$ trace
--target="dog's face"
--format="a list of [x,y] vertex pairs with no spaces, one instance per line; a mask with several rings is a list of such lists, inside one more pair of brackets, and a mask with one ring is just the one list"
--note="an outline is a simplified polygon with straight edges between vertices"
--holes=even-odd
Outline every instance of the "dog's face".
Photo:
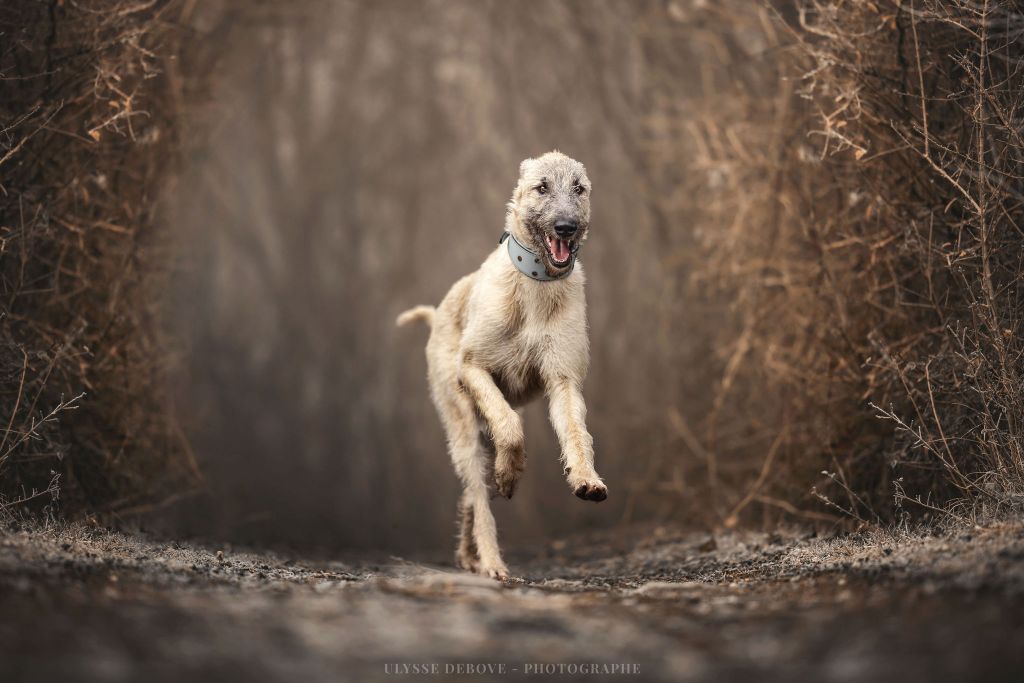
[[520,177],[509,208],[515,223],[518,227],[517,238],[527,240],[526,246],[544,256],[546,270],[552,276],[560,274],[570,267],[573,253],[586,238],[589,226],[591,183],[582,164],[558,152],[550,152],[537,158],[525,159],[520,166]]

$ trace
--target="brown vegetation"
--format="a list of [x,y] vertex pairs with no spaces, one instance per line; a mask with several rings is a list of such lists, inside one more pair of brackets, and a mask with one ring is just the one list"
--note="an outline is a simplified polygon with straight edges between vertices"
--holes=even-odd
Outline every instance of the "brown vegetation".
[[713,257],[701,276],[725,289],[739,318],[738,335],[727,348],[726,374],[718,404],[731,403],[739,392],[752,392],[754,401],[774,400],[751,411],[769,425],[763,439],[767,477],[786,481],[791,499],[809,488],[812,470],[824,467],[829,491],[817,494],[828,506],[869,522],[899,511],[965,515],[969,518],[1018,503],[1022,480],[1020,367],[1021,207],[1021,15],[1012,3],[871,3],[805,2],[791,22],[797,67],[787,82],[800,100],[784,89],[763,111],[723,131],[708,121],[701,165],[719,184],[709,187],[713,219],[730,229],[706,233]]
[[169,407],[162,379],[169,361],[168,346],[159,329],[156,307],[169,266],[163,240],[155,227],[160,193],[181,148],[183,101],[195,95],[196,79],[182,79],[177,69],[201,64],[203,53],[192,50],[188,60],[179,60],[191,34],[184,26],[187,10],[177,2],[12,2],[0,9],[0,291],[3,301],[0,316],[0,408],[5,428],[0,439],[0,502],[56,495],[58,479],[61,493],[86,509],[121,509],[193,486],[200,475]]
[[[595,230],[586,252],[594,361],[587,392],[600,469],[608,480],[616,519],[674,518],[714,525],[848,516],[872,523],[909,511],[972,516],[1016,506],[1024,473],[1019,340],[1022,13],[1007,2],[724,2],[546,3],[544,12],[524,13],[500,2],[309,3],[302,12],[246,3],[240,41],[226,39],[224,6],[173,0],[138,4],[16,1],[0,10],[0,288],[4,299],[0,328],[0,484],[8,501],[46,489],[54,471],[78,509],[125,509],[195,487],[201,468],[215,497],[192,510],[234,532],[254,517],[278,518],[256,533],[320,542],[326,518],[341,541],[366,544],[394,539],[396,523],[427,543],[448,536],[455,491],[426,395],[419,339],[393,336],[393,313],[439,296],[495,242],[518,160],[556,146],[581,159],[594,174]],[[562,532],[567,525],[607,524],[607,515],[568,507],[541,409],[527,414],[528,452],[537,453],[516,507],[523,528]],[[210,145],[189,139],[190,109],[214,89]],[[210,76],[218,52],[229,53],[220,81]],[[445,252],[446,269],[422,256]]]

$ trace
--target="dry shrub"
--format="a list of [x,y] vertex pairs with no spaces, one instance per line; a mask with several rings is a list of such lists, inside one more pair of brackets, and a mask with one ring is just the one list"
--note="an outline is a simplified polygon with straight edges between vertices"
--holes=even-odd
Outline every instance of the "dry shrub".
[[765,430],[753,447],[766,454],[759,475],[749,474],[748,497],[775,490],[792,503],[808,490],[821,469],[827,472],[819,500],[867,522],[902,510],[973,516],[1016,504],[1024,477],[1021,443],[1021,245],[1021,113],[1024,17],[1011,2],[803,2],[787,23],[792,30],[790,94],[784,88],[759,104],[740,98],[757,112],[736,112],[737,105],[711,101],[695,137],[701,142],[702,189],[712,197],[708,217],[722,227],[703,236],[711,256],[701,281],[730,297],[737,318],[724,343],[727,364],[715,406],[736,403],[720,423]]
[[[284,482],[316,481],[306,518],[336,517],[407,481],[409,461],[422,462],[421,479],[448,467],[422,387],[421,340],[389,336],[392,311],[444,293],[450,272],[417,272],[408,239],[422,249],[453,234],[458,273],[494,242],[490,231],[465,241],[465,225],[486,225],[504,202],[508,172],[524,154],[566,144],[604,178],[602,220],[632,231],[610,231],[587,252],[596,274],[591,284],[595,347],[590,414],[604,453],[643,453],[604,461],[601,471],[623,482],[623,519],[680,516],[728,526],[760,513],[769,524],[782,515],[830,519],[838,508],[868,522],[907,509],[991,510],[1015,503],[1020,489],[1019,274],[1021,15],[1009,2],[777,2],[549,3],[545,12],[527,13],[497,3],[383,3],[304,4],[313,25],[280,26],[284,3],[235,3],[270,30],[247,33],[256,57],[239,52],[241,87],[254,101],[202,155],[215,175],[192,178],[175,213],[194,229],[178,246],[209,242],[175,258],[157,228],[158,198],[189,145],[184,126],[233,19],[218,3],[153,0],[136,3],[14,0],[0,7],[0,427],[0,495],[24,499],[63,474],[65,494],[93,508],[123,509],[192,487],[199,478],[166,389],[175,358],[157,315],[170,271],[196,269],[194,295],[175,309],[193,332],[192,370],[202,387],[207,449],[222,459],[221,508],[232,495],[245,515],[279,497],[281,509],[304,509]],[[448,196],[431,192],[423,177],[441,167],[477,183],[452,231]],[[402,511],[392,506],[376,528],[349,514],[374,540]],[[236,245],[276,245],[264,263]],[[590,69],[562,60],[569,38]],[[206,284],[228,272],[223,301]],[[251,188],[267,189],[269,208],[249,201]],[[271,291],[234,286],[248,274]],[[279,256],[294,269],[264,277]],[[300,437],[305,460],[283,457]],[[817,499],[810,492],[824,468],[830,473]],[[235,486],[246,469],[263,484]],[[690,276],[706,296],[697,300],[685,286]],[[303,176],[284,163],[297,151]],[[413,378],[419,400],[402,401]],[[359,249],[337,252],[354,235]],[[353,317],[334,315],[343,302]]]
[[200,51],[184,52],[195,32],[185,29],[189,2],[38,2],[15,0],[0,7],[0,274],[2,305],[0,319],[0,409],[4,430],[0,439],[0,495],[9,502],[54,492],[54,481],[61,478],[63,494],[94,509],[122,509],[195,484],[199,475],[166,405],[163,378],[167,362],[155,309],[167,268],[154,228],[158,194],[176,157],[183,101],[192,95],[177,75],[177,58],[186,53],[193,64],[207,57]]
[[[824,430],[798,380],[767,363],[775,362],[772,334],[787,334],[777,327],[780,306],[795,316],[786,303],[797,291],[783,291],[778,272],[768,260],[785,258],[793,269],[806,267],[807,257],[801,244],[781,238],[790,208],[779,189],[798,190],[800,147],[808,118],[788,76],[793,73],[792,38],[769,5],[738,0],[713,3],[669,3],[666,17],[651,22],[648,131],[649,143],[645,149],[650,203],[658,208],[664,226],[665,308],[660,326],[677,353],[670,357],[676,381],[683,387],[681,400],[668,407],[667,424],[675,454],[646,485],[645,493],[678,481],[681,517],[713,526],[734,525],[757,514],[766,526],[794,516],[806,520],[835,519],[808,498],[810,479],[800,473],[822,469],[808,443],[821,448]],[[668,52],[674,42],[690,45],[684,65],[653,51]],[[818,339],[801,339],[806,353],[816,353]],[[672,270],[682,276],[678,286],[670,289]],[[688,68],[696,73],[689,79],[681,78]],[[683,356],[687,347],[701,351]]]

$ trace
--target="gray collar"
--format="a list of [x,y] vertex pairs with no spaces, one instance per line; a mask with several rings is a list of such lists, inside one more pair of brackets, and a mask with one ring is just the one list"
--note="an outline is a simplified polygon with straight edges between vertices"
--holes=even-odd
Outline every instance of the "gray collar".
[[522,245],[511,232],[505,231],[500,239],[499,244],[507,241],[507,249],[511,262],[520,272],[537,281],[550,281],[562,279],[572,273],[576,259],[576,251],[571,252],[569,267],[563,272],[555,276],[549,275],[539,255]]

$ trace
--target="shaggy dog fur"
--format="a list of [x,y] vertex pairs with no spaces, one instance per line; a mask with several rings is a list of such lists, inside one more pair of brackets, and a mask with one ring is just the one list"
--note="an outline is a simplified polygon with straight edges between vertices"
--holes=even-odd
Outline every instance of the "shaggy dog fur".
[[[565,475],[572,491],[583,500],[602,501],[608,490],[594,468],[592,438],[585,425],[586,408],[580,388],[590,364],[582,264],[577,261],[571,273],[561,279],[538,282],[515,268],[503,243],[490,254],[478,270],[455,283],[438,307],[419,306],[399,315],[398,325],[422,319],[433,327],[426,349],[431,395],[445,429],[451,458],[464,489],[460,503],[460,534],[456,560],[460,567],[499,579],[508,578],[508,569],[501,558],[494,519],[489,506],[488,474],[492,472],[495,491],[510,499],[526,463],[523,428],[518,408],[543,393],[549,399],[551,420],[560,442]],[[505,229],[534,253],[549,276],[564,274],[573,265],[567,254],[586,239],[589,226],[591,185],[583,165],[559,152],[552,152],[521,163],[519,180],[508,206]]]

